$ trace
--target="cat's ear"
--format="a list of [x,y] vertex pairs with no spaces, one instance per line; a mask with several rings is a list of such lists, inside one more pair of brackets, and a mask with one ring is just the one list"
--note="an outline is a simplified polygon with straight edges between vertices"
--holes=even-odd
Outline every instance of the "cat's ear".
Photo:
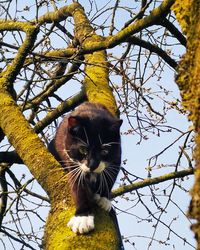
[[120,128],[123,122],[123,120],[121,119],[117,119],[117,120],[113,122],[110,128],[111,130],[115,131],[119,131]]
[[72,116],[68,117],[68,126],[69,128],[74,127],[78,125],[79,125],[78,118],[77,120],[76,116]]
[[71,132],[73,134],[77,133],[80,129],[81,127],[81,117],[77,116],[69,116],[68,119],[68,128],[69,132]]

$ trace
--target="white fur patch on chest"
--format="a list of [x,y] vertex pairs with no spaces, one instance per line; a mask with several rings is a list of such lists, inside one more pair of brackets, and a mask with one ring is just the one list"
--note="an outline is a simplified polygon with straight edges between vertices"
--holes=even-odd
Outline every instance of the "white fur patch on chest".
[[73,216],[68,223],[67,226],[71,228],[71,230],[75,233],[82,234],[87,233],[94,229],[94,216],[92,215],[88,215],[90,216]]

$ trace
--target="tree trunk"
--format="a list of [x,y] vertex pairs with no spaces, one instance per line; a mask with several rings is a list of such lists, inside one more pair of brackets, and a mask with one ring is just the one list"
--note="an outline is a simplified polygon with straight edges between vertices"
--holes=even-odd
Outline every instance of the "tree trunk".
[[183,101],[182,102],[184,106],[189,112],[189,119],[193,122],[196,134],[195,138],[196,146],[194,154],[195,164],[195,182],[193,187],[191,191],[192,198],[189,209],[189,214],[190,218],[195,219],[196,223],[192,225],[192,230],[194,231],[197,242],[197,249],[200,249],[200,42],[200,21],[199,23],[200,15],[200,1],[192,0],[177,0],[173,8],[176,14],[178,20],[182,28],[186,35],[187,39],[187,52],[183,57],[180,63],[178,71],[177,83],[180,89]]

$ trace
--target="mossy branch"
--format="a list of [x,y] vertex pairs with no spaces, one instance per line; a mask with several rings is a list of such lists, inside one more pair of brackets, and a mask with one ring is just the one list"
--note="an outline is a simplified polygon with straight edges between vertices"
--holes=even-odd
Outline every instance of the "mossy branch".
[[188,169],[176,172],[169,173],[158,177],[145,179],[141,181],[136,182],[132,184],[123,186],[112,191],[112,198],[115,198],[126,193],[130,193],[131,191],[138,190],[138,189],[152,185],[158,184],[166,181],[171,180],[178,178],[182,178],[186,176],[193,175],[194,173],[194,169],[190,168],[188,168]]
[[[87,97],[90,102],[96,102],[105,105],[108,109],[113,115],[117,115],[117,106],[111,89],[109,85],[109,80],[108,76],[109,74],[107,60],[106,52],[102,50],[103,51],[98,51],[91,54],[85,54],[85,74],[84,85]],[[76,8],[73,14],[75,25],[75,37],[79,40],[80,46],[84,48],[86,46],[90,47],[94,43],[103,41],[102,37],[95,34],[95,32],[91,26],[89,21],[87,17],[84,12],[83,8],[81,7]]]
[[11,64],[6,67],[6,70],[2,71],[0,75],[0,85],[8,87],[10,87],[19,73],[27,55],[31,49],[35,41],[38,32],[38,28],[32,25],[26,23],[9,21],[7,22],[0,22],[0,31],[3,30],[13,31],[14,30],[20,30],[26,32],[26,37],[20,48],[18,50],[17,54]]
[[[33,175],[49,195],[52,200],[59,199],[60,195],[55,194],[56,186],[64,180],[64,172],[58,163],[54,158],[47,150],[37,135],[30,126],[12,97],[9,92],[10,88],[9,87],[14,81],[21,68],[22,67],[26,57],[31,49],[35,40],[38,30],[34,25],[26,24],[18,22],[11,22],[0,22],[0,29],[9,28],[11,26],[10,30],[21,30],[26,32],[26,37],[13,61],[0,75],[0,108],[1,112],[0,121],[0,126],[4,133],[7,137],[11,144],[15,149],[18,155],[29,168]],[[66,190],[65,196],[68,192],[66,186],[66,179],[63,190]],[[52,170],[54,174],[52,179]],[[55,172],[57,168],[57,172]]]
[[185,109],[189,111],[189,119],[193,122],[196,134],[195,138],[196,146],[194,153],[195,165],[195,182],[191,191],[192,199],[189,208],[189,213],[188,213],[191,218],[196,220],[192,227],[193,232],[195,233],[195,237],[197,241],[197,249],[200,249],[200,184],[200,46],[199,42],[200,38],[200,1],[191,0],[176,0],[173,9],[175,12],[178,21],[183,31],[186,35],[187,39],[187,50],[185,55],[183,56],[178,69],[178,76],[176,80],[178,86],[181,92],[182,98],[182,103]]
[[[151,11],[150,15],[136,21],[136,22],[132,23],[125,28],[121,30],[114,35],[106,37],[102,40],[98,39],[92,43],[81,43],[81,47],[84,53],[89,53],[100,50],[111,48],[123,42],[130,36],[138,32],[147,27],[151,26],[164,18],[169,12],[172,5],[174,4],[175,0],[163,0],[161,4],[156,8]],[[54,22],[57,15],[58,17],[57,21],[61,21],[68,16],[71,15],[74,17],[75,22],[79,23],[79,26],[75,25],[77,34],[82,27],[81,22],[83,22],[85,27],[81,33],[85,32],[85,36],[78,36],[78,39],[85,39],[90,33],[94,32],[89,24],[86,29],[86,20],[81,13],[84,13],[83,7],[78,3],[73,3],[73,4],[62,8],[56,12],[51,13],[51,12],[45,15],[39,19],[39,24],[46,22]],[[60,15],[60,20],[59,17]]]
[[45,23],[60,22],[64,20],[69,16],[72,16],[73,13],[76,8],[81,6],[77,3],[75,2],[67,6],[65,6],[57,10],[58,11],[49,12],[40,17],[38,20],[33,20],[33,22],[38,24],[41,25]]
[[[63,7],[60,12],[62,14],[62,18],[55,21],[58,21],[62,21],[64,17],[72,15],[74,19],[77,24],[75,30],[76,36],[80,42],[81,46],[80,48],[69,48],[58,50],[52,51],[45,53],[45,57],[52,57],[68,58],[72,56],[77,54],[82,55],[90,54],[93,52],[110,48],[112,48],[121,43],[126,41],[131,35],[135,34],[143,29],[162,22],[163,18],[169,13],[171,7],[176,0],[164,0],[157,8],[153,9],[150,15],[138,20],[134,23],[130,24],[125,28],[118,32],[114,35],[106,37],[98,37],[98,39],[94,39],[94,36],[92,42],[84,42],[84,40],[87,40],[88,36],[94,35],[94,31],[85,17],[83,18],[84,11],[82,7],[79,3],[75,3],[66,7]],[[48,13],[48,16],[44,15],[41,19],[40,24],[45,22],[45,18],[49,22],[54,22],[56,16],[61,16],[61,14]],[[159,51],[163,59],[173,67],[176,68],[176,63],[170,58]],[[83,27],[82,23],[84,26],[84,30],[81,30]],[[136,46],[138,43],[136,40]],[[66,11],[66,14],[63,13]]]

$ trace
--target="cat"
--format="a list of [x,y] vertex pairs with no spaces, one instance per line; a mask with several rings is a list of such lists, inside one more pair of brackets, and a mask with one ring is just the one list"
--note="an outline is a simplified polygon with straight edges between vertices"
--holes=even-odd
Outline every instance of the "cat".
[[63,120],[57,130],[54,138],[49,147],[50,151],[68,173],[69,177],[69,182],[72,194],[76,207],[75,215],[71,218],[67,225],[69,226],[74,233],[81,234],[87,233],[94,229],[94,216],[92,212],[92,208],[96,204],[105,210],[109,212],[111,209],[110,193],[119,172],[121,163],[121,150],[120,127],[123,121],[115,117],[101,104],[86,102],[79,106],[67,116]]

